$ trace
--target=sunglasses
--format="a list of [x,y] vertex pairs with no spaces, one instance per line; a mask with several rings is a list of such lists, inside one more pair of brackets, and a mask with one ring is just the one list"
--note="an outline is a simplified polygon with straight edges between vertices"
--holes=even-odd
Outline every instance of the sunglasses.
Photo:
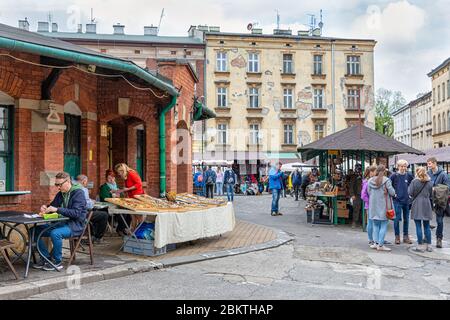
[[57,187],[60,187],[69,180],[67,179],[65,180],[61,183],[57,183],[53,184]]

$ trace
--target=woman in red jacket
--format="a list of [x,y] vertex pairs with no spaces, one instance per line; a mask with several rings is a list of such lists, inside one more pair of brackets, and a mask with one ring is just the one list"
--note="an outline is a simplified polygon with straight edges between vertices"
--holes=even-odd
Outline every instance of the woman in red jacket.
[[[142,185],[142,181],[138,173],[134,170],[129,167],[124,163],[120,163],[115,166],[115,170],[119,175],[119,176],[125,180],[125,188],[115,191],[118,194],[122,193],[126,194],[128,198],[134,198],[135,195],[139,195],[144,194]],[[130,227],[132,231],[144,220],[144,216],[132,215],[132,218]]]

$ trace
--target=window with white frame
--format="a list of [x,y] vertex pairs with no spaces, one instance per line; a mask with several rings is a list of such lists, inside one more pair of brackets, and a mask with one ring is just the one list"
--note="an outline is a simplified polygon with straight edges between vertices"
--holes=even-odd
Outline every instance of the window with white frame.
[[259,108],[259,88],[255,87],[250,87],[249,90],[249,107],[252,108]]
[[291,54],[283,54],[283,73],[288,74],[292,74],[293,72],[293,55]]
[[444,102],[446,98],[445,97],[445,82],[443,82],[442,85],[442,101]]
[[347,56],[347,74],[350,75],[357,75],[361,74],[360,61],[360,56]]
[[294,129],[292,124],[285,124],[284,127],[284,144],[294,144],[293,137],[294,133]]
[[227,70],[227,53],[222,51],[218,51],[220,52],[217,52],[216,61],[216,70],[222,72],[226,72]]
[[314,132],[315,140],[318,140],[323,138],[324,136],[324,124],[322,123],[316,123],[314,126]]
[[250,144],[255,144],[253,145],[259,144],[260,140],[259,125],[260,124],[250,124]]
[[314,95],[313,106],[314,109],[323,109],[324,107],[324,89],[322,88],[314,88],[313,95]]
[[227,144],[228,136],[227,124],[225,124],[221,123],[223,124],[218,124],[217,129],[218,140],[218,144]]
[[314,75],[322,75],[323,55],[314,55],[314,71],[313,69]]
[[249,53],[248,56],[248,72],[259,72],[259,54],[257,53]]
[[217,87],[217,95],[218,107],[227,107],[227,88],[225,87]]
[[283,92],[284,102],[284,108],[288,109],[292,109],[293,107],[293,89],[291,88],[284,88]]
[[348,102],[347,109],[356,109],[360,108],[360,89],[348,89]]
[[438,105],[441,101],[440,94],[441,94],[440,85],[438,85],[437,90],[438,97],[437,100]]

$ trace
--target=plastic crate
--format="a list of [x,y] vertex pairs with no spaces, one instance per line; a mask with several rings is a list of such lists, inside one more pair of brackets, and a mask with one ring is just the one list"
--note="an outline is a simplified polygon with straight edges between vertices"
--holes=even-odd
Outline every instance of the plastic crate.
[[122,251],[129,253],[138,255],[151,256],[156,256],[165,254],[167,249],[167,245],[162,248],[154,248],[154,240],[136,239],[132,237],[131,238],[126,236],[123,240],[127,242],[126,243]]

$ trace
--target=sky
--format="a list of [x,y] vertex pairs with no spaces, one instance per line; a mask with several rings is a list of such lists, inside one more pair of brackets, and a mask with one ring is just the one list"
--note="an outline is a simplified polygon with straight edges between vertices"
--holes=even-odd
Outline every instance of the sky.
[[322,8],[324,26],[323,35],[332,37],[373,39],[378,42],[375,48],[375,87],[401,92],[407,100],[415,99],[417,95],[431,90],[431,81],[426,74],[450,56],[450,0],[336,0],[332,1],[326,0],[186,0],[154,0],[148,1],[136,0],[0,0],[0,23],[18,26],[18,20],[27,17],[32,31],[37,31],[37,21],[48,21],[50,12],[52,21],[58,23],[60,31],[75,31],[78,23],[85,24],[91,21],[91,7],[96,21],[98,33],[113,33],[112,25],[118,23],[125,25],[125,34],[143,34],[143,27],[151,24],[158,25],[164,7],[164,15],[161,22],[160,35],[186,36],[190,25],[201,25],[220,26],[222,32],[248,32],[246,26],[250,23],[257,23],[256,27],[261,28],[265,34],[271,34],[276,25],[278,11],[280,18],[281,28],[290,28],[295,33],[309,24],[309,14],[315,14],[318,20]]

